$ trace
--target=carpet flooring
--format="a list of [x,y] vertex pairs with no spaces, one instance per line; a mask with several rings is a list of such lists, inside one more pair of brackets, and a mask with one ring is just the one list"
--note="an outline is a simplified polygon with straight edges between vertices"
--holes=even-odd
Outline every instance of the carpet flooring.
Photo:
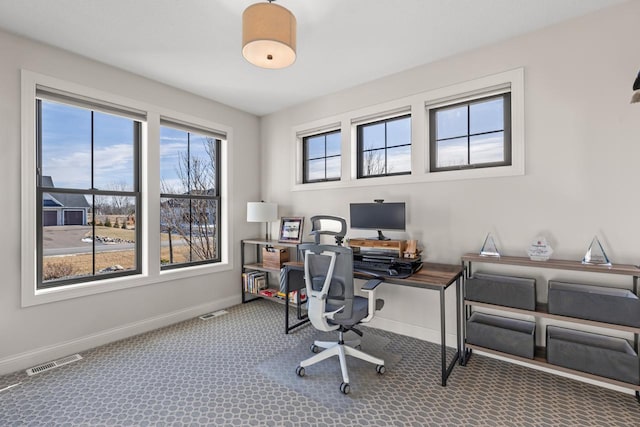
[[633,396],[474,354],[466,367],[455,367],[446,387],[440,387],[439,345],[363,326],[363,349],[377,352],[388,360],[387,373],[378,376],[373,367],[350,358],[351,394],[343,395],[338,391],[341,380],[337,360],[329,360],[308,369],[304,378],[295,375],[296,362],[310,355],[309,346],[319,333],[310,326],[305,326],[288,335],[282,334],[283,306],[263,300],[228,308],[228,314],[208,320],[194,319],[83,352],[80,361],[29,377],[23,371],[0,377],[0,389],[13,384],[19,385],[0,392],[0,426],[45,425],[90,426],[246,426],[633,426],[640,425],[640,405]]

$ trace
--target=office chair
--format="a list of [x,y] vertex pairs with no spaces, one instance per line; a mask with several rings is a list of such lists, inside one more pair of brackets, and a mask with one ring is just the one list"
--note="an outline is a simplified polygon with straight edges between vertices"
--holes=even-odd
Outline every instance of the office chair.
[[[354,295],[353,256],[351,248],[333,245],[325,245],[317,243],[308,243],[298,246],[304,255],[305,283],[308,301],[308,316],[313,326],[320,331],[338,331],[338,342],[315,341],[311,346],[311,351],[317,354],[301,362],[296,369],[297,376],[305,376],[305,368],[336,355],[339,357],[343,381],[339,390],[344,394],[348,394],[350,390],[346,356],[351,356],[376,364],[376,372],[382,375],[385,371],[384,360],[365,353],[359,349],[360,340],[344,341],[344,332],[352,331],[362,337],[362,332],[355,328],[356,325],[370,321],[373,317],[375,311],[383,307],[384,301],[375,297],[375,289],[382,281],[378,279],[369,280],[361,289],[368,294],[367,298]],[[336,221],[341,221],[344,227],[341,233],[334,230],[325,233],[336,236],[336,241],[341,241],[346,231],[346,222],[341,218],[331,217]],[[321,230],[316,230],[316,242],[320,241],[318,235],[323,234]],[[324,217],[325,222],[330,218]]]

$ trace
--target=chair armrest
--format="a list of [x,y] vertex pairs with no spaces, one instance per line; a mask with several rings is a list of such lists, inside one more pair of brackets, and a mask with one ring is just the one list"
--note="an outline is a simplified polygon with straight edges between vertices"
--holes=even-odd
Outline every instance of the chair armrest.
[[361,290],[368,291],[373,291],[376,287],[382,283],[382,280],[378,279],[369,279],[361,288]]
[[370,321],[373,317],[378,305],[376,297],[376,288],[383,281],[379,279],[369,279],[361,288],[361,290],[367,293],[368,305],[368,315],[360,321],[363,323]]

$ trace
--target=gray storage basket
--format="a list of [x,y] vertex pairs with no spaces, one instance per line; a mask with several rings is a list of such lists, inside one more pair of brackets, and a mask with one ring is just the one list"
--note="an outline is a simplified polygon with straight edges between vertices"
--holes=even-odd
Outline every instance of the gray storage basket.
[[554,281],[549,281],[548,306],[549,313],[609,323],[636,327],[640,327],[640,300],[631,290]]
[[515,355],[531,359],[534,357],[535,341],[535,322],[528,321],[492,315],[478,312],[474,312],[467,322],[467,343],[472,344]]
[[549,325],[547,329],[547,361],[552,364],[609,378],[636,385],[640,384],[640,359],[628,341],[624,339],[568,329]]
[[480,273],[475,273],[473,277],[466,280],[465,287],[465,298],[469,300],[504,306],[517,308],[534,311],[535,310],[536,298],[536,281],[532,278],[526,278]]

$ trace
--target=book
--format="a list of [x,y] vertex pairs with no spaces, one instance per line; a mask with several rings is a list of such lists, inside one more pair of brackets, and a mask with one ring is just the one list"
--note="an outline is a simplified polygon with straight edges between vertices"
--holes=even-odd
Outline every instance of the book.
[[264,272],[256,271],[250,271],[242,274],[243,282],[243,288],[245,292],[257,294],[260,290],[268,287],[268,283],[266,275]]
[[266,288],[268,289],[263,289],[259,291],[259,294],[263,296],[270,297],[275,297],[278,291],[276,289],[272,289]]

